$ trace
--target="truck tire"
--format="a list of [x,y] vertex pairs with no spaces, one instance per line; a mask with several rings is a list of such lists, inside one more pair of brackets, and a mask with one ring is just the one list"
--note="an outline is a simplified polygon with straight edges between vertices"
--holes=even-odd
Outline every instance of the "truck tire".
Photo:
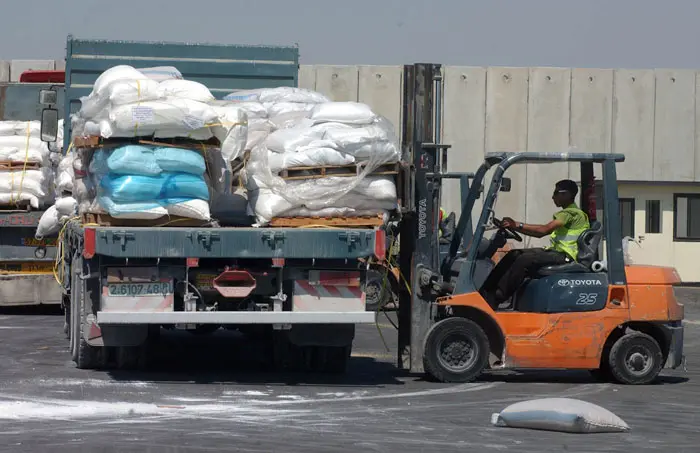
[[72,277],[71,300],[71,308],[73,324],[71,327],[72,345],[72,352],[73,360],[79,369],[94,369],[99,368],[102,363],[101,352],[101,348],[95,347],[88,344],[86,339],[84,326],[88,315],[92,310],[92,298],[96,296],[99,297],[99,292],[95,286],[99,286],[99,280],[91,279],[82,280],[80,277],[83,267],[81,257],[77,256],[73,259],[71,270]]
[[663,352],[657,341],[649,335],[639,332],[632,332],[623,336],[616,341],[611,349],[608,361],[612,377],[621,384],[634,385],[642,385],[651,383],[656,379],[664,365],[664,357]]
[[384,274],[376,270],[372,269],[367,271],[366,280],[364,291],[366,296],[365,301],[367,311],[376,311],[381,308],[386,306],[393,301],[391,283],[388,276],[385,277],[389,270],[384,269]]
[[297,346],[290,341],[284,333],[274,331],[270,343],[271,348],[270,353],[273,370],[278,371],[311,372],[335,374],[341,374],[346,372],[351,353],[352,346]]
[[459,317],[451,317],[438,322],[428,331],[425,342],[423,362],[425,372],[431,377],[441,382],[465,383],[473,381],[481,374],[488,364],[490,349],[488,339],[482,328],[472,320]]

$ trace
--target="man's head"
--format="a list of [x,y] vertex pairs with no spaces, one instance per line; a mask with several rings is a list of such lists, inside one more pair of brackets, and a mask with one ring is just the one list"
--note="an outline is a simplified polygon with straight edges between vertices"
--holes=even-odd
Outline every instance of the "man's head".
[[573,203],[578,192],[578,188],[577,184],[573,181],[568,179],[559,181],[555,185],[555,187],[552,199],[557,207],[565,207]]

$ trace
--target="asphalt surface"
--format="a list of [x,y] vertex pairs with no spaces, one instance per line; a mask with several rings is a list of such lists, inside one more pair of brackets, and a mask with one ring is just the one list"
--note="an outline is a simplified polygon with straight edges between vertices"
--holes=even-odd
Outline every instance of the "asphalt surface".
[[[656,385],[637,387],[597,383],[585,372],[500,372],[485,376],[479,382],[463,385],[438,384],[403,374],[394,367],[396,333],[385,318],[380,318],[381,331],[390,351],[385,347],[376,325],[359,327],[349,373],[340,377],[298,374],[278,375],[262,371],[255,348],[231,332],[222,331],[210,337],[195,337],[183,331],[163,336],[152,372],[80,371],[69,361],[68,343],[62,333],[62,315],[33,310],[4,310],[0,315],[0,452],[188,452],[192,451],[303,452],[449,452],[453,451],[488,452],[628,452],[659,451],[679,453],[699,451],[700,359],[700,290],[687,290],[682,301],[686,303],[686,352],[689,370],[666,371]],[[539,397],[572,397],[602,405],[624,419],[632,427],[629,433],[582,435],[492,427],[489,418],[510,404]]]

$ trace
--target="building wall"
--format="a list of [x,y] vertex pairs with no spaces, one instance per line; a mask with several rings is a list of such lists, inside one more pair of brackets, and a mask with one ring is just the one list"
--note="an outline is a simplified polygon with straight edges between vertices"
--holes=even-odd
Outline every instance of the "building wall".
[[[472,171],[478,167],[486,151],[562,152],[572,149],[591,152],[612,152],[626,154],[626,161],[617,168],[620,180],[647,182],[622,185],[622,194],[640,200],[636,204],[636,231],[643,231],[644,197],[656,197],[663,202],[663,232],[657,235],[646,235],[639,250],[632,246],[634,260],[650,264],[675,264],[685,280],[700,281],[700,266],[694,271],[691,261],[696,243],[673,242],[673,191],[679,188],[672,183],[682,184],[685,192],[696,192],[700,179],[700,117],[696,112],[700,99],[697,87],[700,82],[697,71],[668,69],[650,70],[555,68],[545,67],[475,67],[445,66],[444,71],[444,99],[443,142],[453,145],[448,160],[448,171]],[[391,120],[401,132],[402,66],[355,66],[301,65],[299,86],[320,91],[336,101],[357,101],[366,103]],[[509,175],[513,180],[512,192],[500,194],[497,215],[538,223],[550,220],[552,213],[551,194],[553,183],[562,178],[578,179],[578,168],[565,164],[521,166],[509,169]],[[11,62],[0,62],[0,81],[17,80],[21,72],[28,69],[63,69],[62,61],[16,60]],[[459,213],[460,203],[457,181],[449,181],[443,194],[443,207]],[[658,252],[650,252],[653,244],[663,245]],[[538,245],[542,241],[530,241],[526,245]]]

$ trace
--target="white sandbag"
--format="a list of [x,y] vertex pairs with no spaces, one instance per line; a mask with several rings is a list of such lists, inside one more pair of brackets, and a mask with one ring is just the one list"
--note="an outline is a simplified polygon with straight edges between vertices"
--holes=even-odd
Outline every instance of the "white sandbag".
[[492,424],[498,426],[578,433],[595,433],[624,432],[630,429],[626,422],[611,412],[597,405],[576,399],[564,398],[544,398],[517,403],[509,406],[499,413],[492,415]]
[[40,137],[40,127],[41,129],[40,121],[0,121],[0,136],[10,136],[17,135],[26,137],[27,135],[36,137]]
[[108,87],[111,84],[117,81],[132,80],[138,80],[146,78],[143,73],[128,65],[117,65],[106,70],[100,74],[95,81],[91,94],[104,96],[104,92]]
[[284,216],[289,217],[350,217],[373,216],[381,215],[385,223],[389,218],[389,211],[378,209],[358,209],[347,207],[337,207],[325,208],[318,210],[311,210],[303,207],[301,208],[294,208],[289,210],[284,213]]
[[41,141],[40,137],[29,137],[18,135],[12,136],[0,136],[0,160],[9,160],[21,162],[27,161],[40,163],[42,166],[48,162],[49,150],[47,143]]
[[37,229],[35,233],[35,239],[42,239],[58,232],[61,227],[60,220],[60,216],[55,206],[51,206],[43,213],[38,223]]
[[182,131],[183,136],[217,122],[218,116],[215,110],[205,103],[184,99],[170,98],[166,100],[145,102],[137,104],[127,104],[111,109],[108,122],[103,120],[100,124],[100,135],[105,138],[116,137],[131,137],[151,134],[157,130]]
[[310,122],[305,120],[292,127],[277,130],[270,134],[265,142],[265,146],[271,151],[283,153],[286,152],[295,152],[299,147],[308,146],[314,141],[324,139],[330,129],[351,129],[351,126],[344,125],[339,123],[328,123],[310,127]]
[[188,80],[170,79],[158,83],[157,92],[160,98],[174,97],[202,102],[209,102],[214,100],[215,98],[207,87],[199,82]]
[[307,117],[309,112],[305,111],[292,111],[294,112],[289,112],[276,116],[272,116],[269,118],[270,122],[274,125],[275,129],[284,129],[294,127],[301,123],[306,123],[309,127],[313,124]]
[[4,171],[0,171],[0,193],[19,195],[21,193],[26,193],[34,196],[38,198],[43,198],[50,194],[49,183],[52,179],[52,170],[48,166],[40,169],[21,171],[23,170]]
[[189,218],[206,221],[211,220],[211,215],[209,203],[203,200],[189,200],[184,202],[173,204],[166,207],[167,211],[169,215]]
[[0,204],[12,204],[20,202],[29,202],[30,206],[35,209],[39,209],[42,204],[44,204],[45,200],[33,195],[26,192],[16,193],[4,193],[0,192]]
[[237,158],[242,154],[246,147],[248,130],[248,119],[246,111],[233,105],[221,107],[213,107],[213,111],[218,115],[219,123],[211,127],[212,132],[221,142],[221,153],[226,162],[230,162]]
[[77,214],[78,204],[74,197],[63,197],[56,200],[55,206],[59,216],[64,216],[71,217]]
[[139,79],[125,80],[118,80],[106,85],[98,92],[93,92],[88,96],[81,98],[80,116],[84,118],[99,119],[105,118],[108,113],[107,109],[111,106],[115,106],[159,99],[158,82],[143,77]]
[[313,145],[323,143],[323,141],[315,142],[308,146],[299,147],[296,152],[285,153],[281,153],[268,152],[267,166],[273,174],[278,173],[282,170],[297,167],[326,166],[335,166],[350,165],[356,162],[354,156],[343,153],[333,148]]
[[263,104],[268,113],[269,117],[276,117],[287,114],[294,113],[300,113],[304,116],[313,110],[317,104],[290,102],[279,102],[277,103],[265,103]]
[[86,201],[90,201],[95,199],[96,195],[96,186],[90,177],[83,178],[77,178],[73,181],[73,185],[72,196],[76,199],[78,203],[82,203]]
[[328,98],[320,93],[305,89],[293,87],[280,87],[276,88],[268,88],[249,90],[241,90],[235,91],[224,97],[225,100],[245,102],[257,101],[265,103],[290,102],[307,103],[321,103],[330,101]]
[[377,116],[368,105],[362,103],[352,102],[329,102],[316,105],[310,112],[309,118],[316,124],[326,122],[336,122],[359,125],[370,124],[376,120]]
[[183,76],[180,71],[176,68],[172,66],[155,66],[157,67],[139,68],[138,67],[138,71],[147,77],[158,82],[168,80],[179,79],[183,79]]

